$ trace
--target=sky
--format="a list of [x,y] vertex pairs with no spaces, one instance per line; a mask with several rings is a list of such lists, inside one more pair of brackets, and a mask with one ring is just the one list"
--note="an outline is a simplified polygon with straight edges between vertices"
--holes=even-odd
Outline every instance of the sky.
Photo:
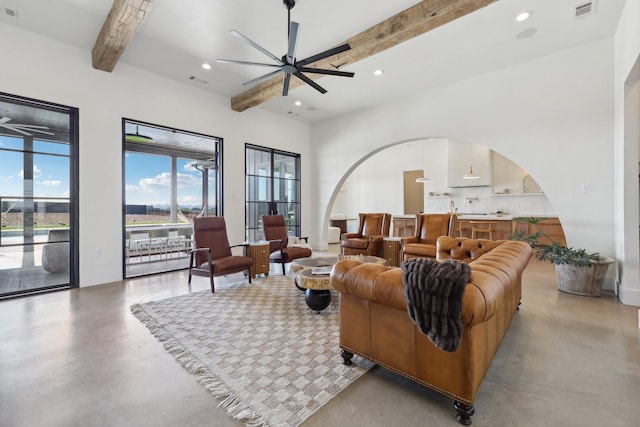
[[[166,157],[135,153],[127,153],[125,161],[126,175],[126,204],[150,205],[156,207],[168,207],[170,203],[170,190],[171,186],[170,159]],[[38,197],[70,197],[69,173],[69,146],[65,144],[50,143],[35,140],[34,145],[33,172],[33,196]],[[22,152],[8,150],[23,150],[22,139],[0,136],[0,198],[12,197],[21,198],[24,194],[24,161]],[[177,159],[178,189],[178,203],[181,208],[202,208],[201,180],[202,173],[193,167],[190,160]],[[215,190],[215,178],[210,178],[210,192]]]
[[[170,158],[162,156],[128,152],[125,159],[126,177],[126,204],[141,204],[159,207],[168,207],[170,203],[171,172]],[[202,208],[202,173],[191,165],[192,160],[182,159],[177,159],[178,194],[178,205],[182,208]],[[214,178],[209,177],[210,193],[214,188]]]
[[[64,144],[48,143],[35,140],[33,150],[38,153],[33,155],[33,196],[38,197],[69,197],[70,192],[69,181],[69,146]],[[4,198],[9,197],[22,197],[24,193],[24,161],[22,152],[12,151],[6,151],[6,149],[23,150],[22,138],[12,138],[0,136],[0,196]]]

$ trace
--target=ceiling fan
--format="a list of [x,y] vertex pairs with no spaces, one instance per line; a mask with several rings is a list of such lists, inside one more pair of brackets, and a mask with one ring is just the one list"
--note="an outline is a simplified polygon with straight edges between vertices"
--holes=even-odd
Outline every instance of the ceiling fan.
[[284,5],[288,10],[288,46],[287,53],[281,58],[279,58],[234,29],[231,34],[239,38],[258,50],[273,60],[276,64],[219,59],[215,60],[219,63],[230,63],[277,68],[276,70],[246,82],[242,84],[247,86],[277,75],[283,72],[284,78],[282,96],[287,96],[288,93],[291,75],[295,76],[324,95],[327,91],[302,73],[311,73],[347,77],[353,77],[355,73],[336,70],[323,69],[307,67],[307,65],[343,52],[352,49],[347,43],[320,53],[298,61],[295,56],[300,28],[300,24],[295,22],[291,22],[291,10],[295,5],[295,0],[283,0]]
[[0,117],[0,128],[4,128],[27,136],[33,136],[31,132],[40,133],[48,135],[55,135],[54,133],[47,131],[50,129],[45,126],[32,125],[24,124],[12,123],[8,123],[13,119],[6,117]]

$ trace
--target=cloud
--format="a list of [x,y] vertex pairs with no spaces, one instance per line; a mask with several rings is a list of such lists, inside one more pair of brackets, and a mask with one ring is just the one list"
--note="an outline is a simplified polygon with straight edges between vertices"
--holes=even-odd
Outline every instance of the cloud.
[[[33,177],[35,178],[41,175],[42,171],[37,165],[34,165],[33,168]],[[19,175],[19,177],[24,179],[24,170],[21,170],[18,175]]]
[[[170,189],[171,185],[171,172],[164,172],[153,177],[139,179],[138,185],[128,184],[126,186],[126,192],[133,192],[154,193]],[[178,188],[196,187],[201,185],[201,179],[193,175],[178,173],[177,176],[177,184]]]
[[58,180],[46,180],[41,183],[45,186],[57,187],[61,185],[62,183],[62,181]]

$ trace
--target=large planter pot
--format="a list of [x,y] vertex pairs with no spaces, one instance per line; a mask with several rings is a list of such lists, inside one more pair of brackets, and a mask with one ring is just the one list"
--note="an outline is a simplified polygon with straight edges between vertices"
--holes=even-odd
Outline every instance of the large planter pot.
[[558,283],[558,290],[573,294],[587,296],[601,296],[602,287],[608,266],[615,261],[610,258],[602,257],[601,261],[593,263],[587,266],[575,266],[564,264],[555,266]]

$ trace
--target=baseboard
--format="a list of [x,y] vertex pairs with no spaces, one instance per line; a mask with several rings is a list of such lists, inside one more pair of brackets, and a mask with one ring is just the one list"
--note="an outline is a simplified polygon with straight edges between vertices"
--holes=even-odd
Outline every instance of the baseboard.
[[626,305],[637,306],[635,307],[640,307],[640,289],[628,289],[619,285],[618,292],[619,298],[622,303]]

